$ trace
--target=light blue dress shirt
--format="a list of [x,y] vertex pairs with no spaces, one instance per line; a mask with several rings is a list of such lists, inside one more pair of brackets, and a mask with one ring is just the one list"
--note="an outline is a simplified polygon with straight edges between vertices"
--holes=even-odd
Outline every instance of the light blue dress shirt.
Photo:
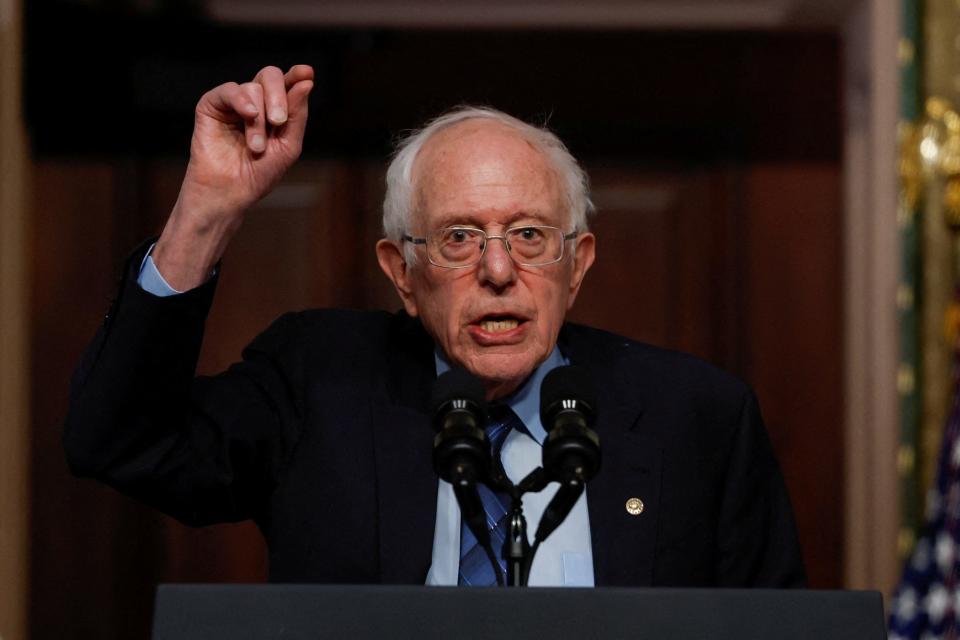
[[[565,520],[538,549],[529,577],[529,586],[567,586],[576,587],[595,586],[587,501],[585,492]],[[549,357],[534,372],[524,385],[505,401],[524,423],[532,437],[516,431],[510,433],[504,443],[501,456],[505,472],[516,483],[542,463],[542,446],[546,433],[539,417],[540,386],[547,373],[554,368],[569,364],[555,346]],[[426,581],[427,585],[457,585],[460,555],[460,512],[451,484],[440,480],[437,498],[437,511],[431,565]],[[528,537],[532,540],[543,512],[559,485],[551,482],[542,492],[526,494],[523,498],[523,510],[528,523]],[[163,297],[183,293],[172,288],[160,274],[148,252],[141,265],[138,284],[149,293]],[[450,368],[439,349],[435,353],[437,376]]]

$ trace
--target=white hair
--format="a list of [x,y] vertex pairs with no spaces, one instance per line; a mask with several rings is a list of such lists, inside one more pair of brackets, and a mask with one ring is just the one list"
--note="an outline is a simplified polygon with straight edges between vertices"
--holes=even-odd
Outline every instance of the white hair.
[[[563,186],[568,217],[577,232],[588,230],[587,217],[596,211],[589,194],[589,178],[561,140],[553,133],[544,127],[537,127],[493,108],[469,106],[459,107],[428,122],[423,128],[410,132],[398,141],[393,157],[386,174],[386,192],[383,207],[383,230],[387,238],[399,243],[405,233],[409,232],[416,193],[412,178],[414,164],[421,149],[432,136],[444,129],[464,121],[474,119],[492,120],[513,129],[541,153],[557,173]],[[405,247],[405,257],[408,263],[414,264],[413,245]]]

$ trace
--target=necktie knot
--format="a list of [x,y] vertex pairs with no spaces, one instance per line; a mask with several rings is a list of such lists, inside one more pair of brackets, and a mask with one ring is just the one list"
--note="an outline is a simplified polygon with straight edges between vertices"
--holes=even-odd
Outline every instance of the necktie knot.
[[503,445],[508,435],[514,429],[523,433],[527,433],[526,427],[522,421],[508,405],[492,405],[489,410],[489,422],[485,429],[491,448],[491,453],[495,463],[499,460]]

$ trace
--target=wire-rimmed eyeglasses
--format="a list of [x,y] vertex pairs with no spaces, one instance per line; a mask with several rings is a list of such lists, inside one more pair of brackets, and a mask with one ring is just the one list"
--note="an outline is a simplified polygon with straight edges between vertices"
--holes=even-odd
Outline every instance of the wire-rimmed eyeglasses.
[[481,261],[489,240],[501,239],[515,263],[522,266],[539,267],[559,262],[563,258],[565,241],[578,237],[576,230],[566,235],[560,228],[540,225],[527,225],[507,229],[500,235],[490,235],[477,227],[453,226],[436,230],[423,239],[404,234],[402,239],[415,245],[425,245],[428,261],[435,266],[454,269],[472,267]]

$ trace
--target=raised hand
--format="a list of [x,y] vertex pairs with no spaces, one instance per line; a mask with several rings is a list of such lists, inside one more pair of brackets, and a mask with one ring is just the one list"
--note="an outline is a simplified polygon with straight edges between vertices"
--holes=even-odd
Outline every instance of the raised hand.
[[201,98],[196,108],[190,160],[177,202],[153,253],[153,259],[167,282],[176,289],[185,290],[201,284],[207,277],[242,221],[244,212],[273,188],[300,154],[307,117],[307,97],[313,86],[313,69],[306,65],[296,65],[285,74],[277,67],[264,67],[252,81],[243,84],[227,83],[214,88]]

